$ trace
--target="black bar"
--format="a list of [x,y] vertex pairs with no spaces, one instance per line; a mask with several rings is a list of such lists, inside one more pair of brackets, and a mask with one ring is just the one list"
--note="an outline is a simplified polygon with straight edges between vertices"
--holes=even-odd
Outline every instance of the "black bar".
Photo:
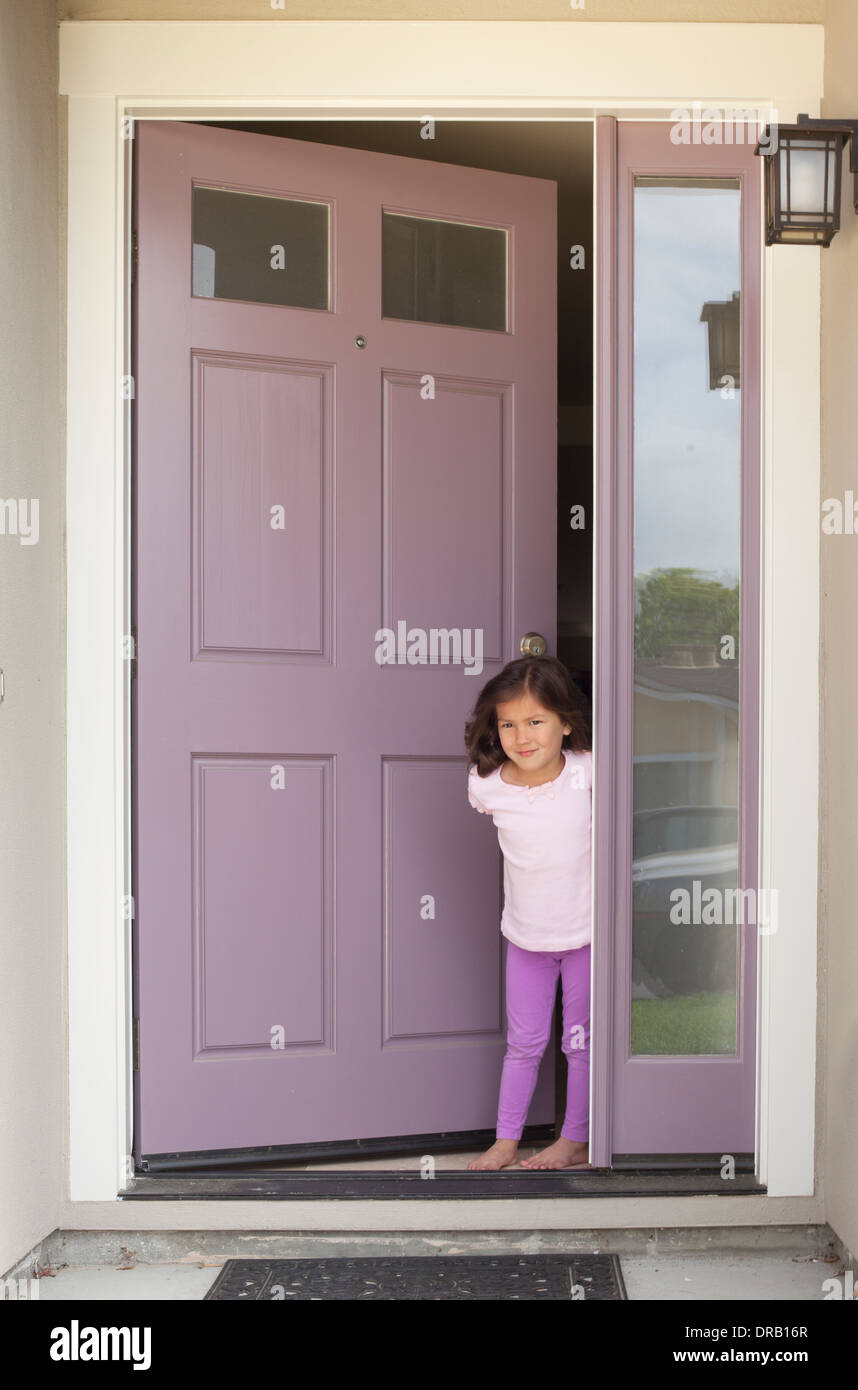
[[[146,1173],[166,1173],[238,1166],[250,1168],[274,1163],[396,1156],[414,1153],[437,1153],[486,1149],[495,1142],[495,1131],[490,1129],[457,1132],[384,1137],[250,1148],[148,1154],[141,1156],[139,1171]],[[521,1143],[529,1143],[554,1140],[554,1126],[549,1123],[524,1127]]]

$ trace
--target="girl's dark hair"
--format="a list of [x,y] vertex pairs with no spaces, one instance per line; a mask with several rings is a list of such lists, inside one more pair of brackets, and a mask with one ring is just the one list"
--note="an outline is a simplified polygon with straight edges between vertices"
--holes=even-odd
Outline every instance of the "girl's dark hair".
[[555,656],[525,657],[510,662],[495,676],[485,684],[476,701],[471,717],[466,724],[464,737],[469,764],[476,764],[479,776],[486,776],[507,760],[497,730],[497,705],[529,694],[544,708],[557,714],[562,722],[571,724],[571,733],[563,735],[562,746],[576,752],[590,750],[588,703],[572,679],[566,667]]

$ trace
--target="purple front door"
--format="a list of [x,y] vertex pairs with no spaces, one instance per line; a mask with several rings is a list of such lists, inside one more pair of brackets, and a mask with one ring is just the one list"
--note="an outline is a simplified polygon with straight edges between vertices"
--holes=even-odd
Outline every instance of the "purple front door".
[[[548,181],[182,123],[138,122],[136,143],[135,598],[138,660],[134,709],[136,1014],[139,1030],[135,1156],[494,1128],[504,1036],[500,863],[495,834],[467,807],[463,725],[481,684],[518,653],[522,633],[556,634],[555,184]],[[547,1053],[529,1120],[553,1120],[553,1066]]]

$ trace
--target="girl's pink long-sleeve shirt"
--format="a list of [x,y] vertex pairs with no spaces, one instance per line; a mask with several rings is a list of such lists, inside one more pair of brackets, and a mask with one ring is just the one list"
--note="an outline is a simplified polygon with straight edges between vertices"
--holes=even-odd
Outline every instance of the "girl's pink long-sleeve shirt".
[[506,783],[499,767],[483,779],[472,764],[468,770],[468,801],[478,811],[492,816],[504,858],[504,903],[500,932],[522,949],[558,952],[587,945],[591,939],[591,838],[592,752],[563,749],[565,768],[553,781],[534,787]]

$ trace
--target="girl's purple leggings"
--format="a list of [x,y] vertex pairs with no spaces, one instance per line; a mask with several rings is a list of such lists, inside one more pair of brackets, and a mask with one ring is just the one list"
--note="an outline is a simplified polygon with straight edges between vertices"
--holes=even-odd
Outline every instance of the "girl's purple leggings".
[[590,945],[559,952],[525,950],[507,941],[506,988],[508,1025],[507,1046],[503,1064],[498,1107],[497,1138],[520,1139],[536,1084],[539,1063],[549,1038],[559,972],[562,979],[563,1017],[562,1049],[568,1062],[567,1101],[561,1136],[577,1142],[588,1139],[590,1011]]

